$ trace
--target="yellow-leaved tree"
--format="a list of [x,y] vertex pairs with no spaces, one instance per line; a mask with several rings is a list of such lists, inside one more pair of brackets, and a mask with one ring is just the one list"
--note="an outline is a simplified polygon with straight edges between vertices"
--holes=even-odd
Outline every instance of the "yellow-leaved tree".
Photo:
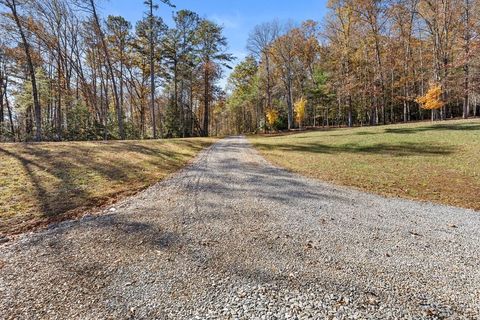
[[279,115],[278,116],[278,111],[272,108],[269,108],[266,113],[266,117],[267,123],[270,129],[274,129],[273,128],[278,119]]
[[432,110],[432,121],[434,118],[434,111],[439,109],[443,107],[444,103],[441,98],[442,94],[442,89],[441,85],[437,84],[432,84],[426,94],[423,96],[418,97],[415,101],[420,104],[422,109],[431,110]]
[[305,117],[307,100],[302,97],[300,99],[296,101],[294,105],[297,123],[298,122],[299,124],[300,129],[302,127],[302,123]]

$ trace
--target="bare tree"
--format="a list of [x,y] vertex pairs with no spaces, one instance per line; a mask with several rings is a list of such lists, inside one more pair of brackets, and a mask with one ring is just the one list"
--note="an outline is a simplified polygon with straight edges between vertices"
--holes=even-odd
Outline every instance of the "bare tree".
[[[264,63],[266,74],[266,86],[265,91],[266,98],[263,110],[265,124],[266,122],[266,111],[268,108],[272,108],[272,82],[271,59],[271,45],[278,37],[280,33],[280,27],[277,21],[267,23],[264,23],[256,26],[250,34],[247,43],[247,49],[258,58],[264,61]],[[266,131],[266,125],[264,127]]]
[[107,45],[104,33],[101,26],[99,17],[97,11],[95,0],[82,0],[86,2],[86,6],[81,4],[83,3],[81,1],[77,3],[84,9],[88,10],[92,15],[95,31],[98,36],[100,40],[102,50],[104,54],[108,73],[112,83],[112,87],[114,98],[115,108],[117,116],[120,138],[125,139],[126,137],[124,128],[123,117],[123,112],[119,97],[117,84],[109,49]]
[[[154,0],[147,0],[143,3],[148,6],[149,28],[150,28],[149,33],[150,37],[149,41],[150,49],[150,75],[151,105],[152,120],[153,130],[153,136],[156,140],[157,136],[156,120],[155,109],[155,71],[154,62],[155,52],[154,29],[154,9],[158,9],[158,5],[154,4]],[[161,0],[161,2],[171,7],[175,7],[170,0]],[[161,122],[161,114],[159,111],[160,121],[160,137],[164,136],[163,135]]]
[[25,33],[24,26],[22,20],[18,11],[18,4],[19,4],[17,0],[0,0],[0,3],[10,9],[11,15],[18,29],[22,42],[24,48],[25,56],[30,77],[32,88],[32,92],[34,108],[35,122],[36,129],[35,136],[35,141],[42,141],[42,126],[41,107],[38,93],[36,77],[36,72],[31,53],[31,49],[30,44]]

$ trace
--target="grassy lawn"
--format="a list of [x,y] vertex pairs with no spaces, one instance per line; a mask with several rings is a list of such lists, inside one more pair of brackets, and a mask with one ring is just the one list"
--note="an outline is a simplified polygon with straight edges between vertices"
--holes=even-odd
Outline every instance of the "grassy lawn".
[[333,129],[325,131],[315,131],[280,136],[253,136],[249,139],[261,153],[273,163],[306,176],[389,196],[398,196],[413,199],[426,200],[446,204],[480,210],[480,120],[459,120],[435,123],[425,123],[346,129]]
[[201,150],[214,142],[214,138],[177,139],[161,141],[94,142],[43,143],[37,144],[0,144],[0,235],[14,234],[53,222],[71,218],[81,214],[87,209],[111,203],[124,196],[133,194],[160,180],[183,166]]

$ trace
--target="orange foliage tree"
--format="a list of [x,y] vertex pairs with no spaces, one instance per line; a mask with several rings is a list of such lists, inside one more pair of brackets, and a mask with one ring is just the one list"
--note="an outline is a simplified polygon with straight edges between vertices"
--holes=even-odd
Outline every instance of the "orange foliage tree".
[[441,98],[442,94],[442,87],[438,84],[432,84],[426,94],[423,96],[418,97],[415,101],[420,104],[421,108],[424,109],[428,110],[432,110],[432,121],[434,118],[434,111],[437,110],[441,109],[444,105],[444,103]]

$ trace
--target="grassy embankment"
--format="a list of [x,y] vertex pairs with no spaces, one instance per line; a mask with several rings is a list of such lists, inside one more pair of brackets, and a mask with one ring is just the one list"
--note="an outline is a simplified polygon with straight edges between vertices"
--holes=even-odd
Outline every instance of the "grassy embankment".
[[160,180],[183,166],[201,150],[216,140],[212,138],[196,138],[194,139],[177,139],[162,141],[128,141],[94,142],[37,143],[27,144],[0,144],[0,235],[5,235],[18,233],[53,222],[75,217],[81,215],[88,209],[112,203],[122,197],[133,194]]
[[325,131],[315,131],[284,135],[260,136],[253,136],[249,139],[261,153],[273,163],[306,176],[389,196],[397,196],[412,199],[423,200],[480,210],[480,120],[460,120],[434,123],[423,123],[347,129],[333,129]]

